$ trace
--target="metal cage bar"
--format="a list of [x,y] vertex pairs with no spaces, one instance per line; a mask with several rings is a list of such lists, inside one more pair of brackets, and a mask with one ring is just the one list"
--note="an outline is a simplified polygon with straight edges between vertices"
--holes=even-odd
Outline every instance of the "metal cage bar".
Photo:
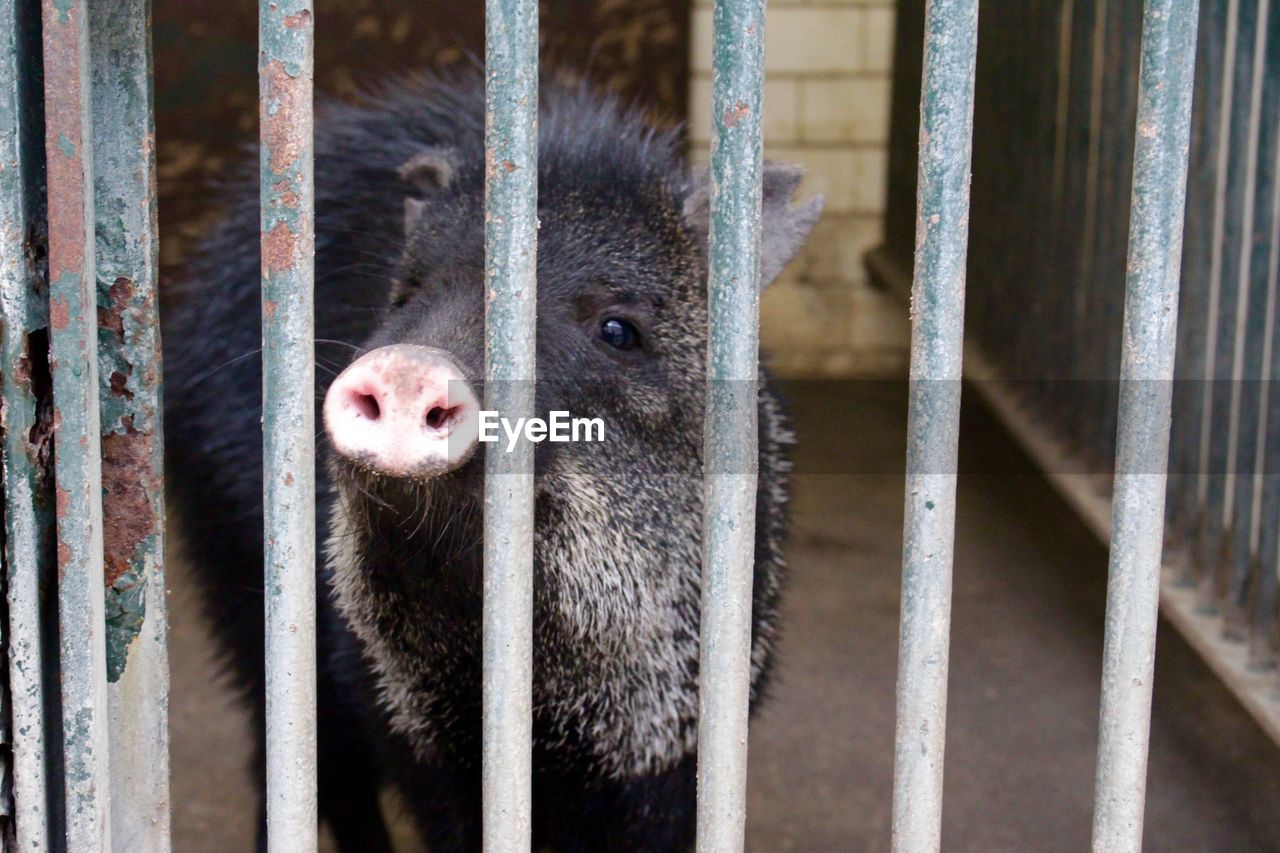
[[314,372],[313,14],[311,0],[260,0],[259,36],[262,290],[266,665],[266,765],[268,844],[271,851],[315,850],[317,842],[316,765],[316,519]]
[[910,376],[902,603],[898,672],[892,831],[895,851],[938,851],[940,844],[952,563],[954,535],[970,176],[978,9],[977,0],[930,0],[926,13],[918,176],[918,205]]
[[1148,0],[1144,11],[1133,193],[1126,285],[1116,463],[1093,834],[1095,851],[1139,851],[1141,842],[1160,575],[1172,387],[1198,8],[1197,0]]
[[1262,522],[1260,515],[1261,482],[1260,477],[1265,425],[1261,412],[1266,403],[1265,381],[1268,373],[1273,296],[1269,271],[1272,203],[1265,178],[1270,174],[1270,152],[1277,119],[1275,94],[1279,53],[1266,47],[1276,33],[1277,11],[1269,0],[1260,0],[1250,110],[1254,129],[1249,146],[1251,180],[1245,194],[1247,211],[1240,268],[1242,296],[1238,321],[1243,333],[1238,339],[1233,396],[1233,426],[1236,454],[1234,459],[1231,563],[1224,612],[1224,634],[1235,642],[1249,636],[1252,616],[1249,600],[1258,586],[1260,563],[1256,557]]
[[38,238],[44,160],[39,136],[43,131],[39,102],[38,45],[30,44],[37,31],[30,4],[6,0],[0,3],[0,81],[0,249],[0,387],[3,391],[0,424],[4,437],[3,458],[5,597],[8,619],[4,636],[8,661],[14,838],[20,850],[51,850],[48,776],[55,772],[48,749],[46,722],[55,712],[46,682],[47,650],[53,635],[42,614],[42,591],[52,580],[53,554],[45,545],[53,523],[50,488],[45,474],[49,421],[47,389],[40,389],[43,371],[37,366],[47,355],[46,334],[49,309],[32,253]]
[[1227,561],[1223,550],[1232,541],[1226,526],[1230,509],[1227,473],[1234,464],[1234,453],[1227,439],[1230,428],[1237,312],[1240,289],[1239,265],[1247,141],[1250,136],[1249,109],[1255,42],[1257,2],[1230,0],[1226,30],[1227,49],[1221,99],[1217,181],[1215,199],[1205,376],[1201,413],[1201,443],[1199,454],[1198,528],[1194,556],[1199,577],[1201,610],[1217,613],[1225,582],[1222,573]]
[[740,851],[744,844],[748,714],[750,689],[752,588],[755,540],[757,409],[762,169],[761,103],[764,72],[764,0],[717,0],[713,15],[713,138],[711,152],[707,388],[704,428],[704,491],[698,749],[697,847],[701,851]]
[[89,0],[93,96],[97,291],[106,599],[106,634],[113,845],[116,850],[163,851],[169,849],[168,676],[163,536],[164,526],[160,351],[157,282],[157,241],[149,0]]
[[[488,0],[486,7],[485,362],[485,407],[511,419],[534,415],[538,142],[538,6],[534,0]],[[532,687],[534,463],[532,443],[521,440],[510,453],[495,443],[486,448],[484,498],[483,672],[483,834],[486,851],[528,851],[531,843]]]
[[1270,10],[1267,61],[1261,113],[1265,118],[1259,145],[1257,204],[1254,233],[1255,273],[1266,277],[1265,313],[1267,330],[1264,348],[1257,439],[1257,465],[1254,478],[1255,504],[1253,553],[1251,562],[1252,584],[1249,597],[1249,666],[1256,671],[1276,668],[1277,587],[1280,556],[1280,503],[1280,406],[1280,325],[1277,321],[1277,307],[1280,303],[1280,240],[1270,240],[1280,227],[1280,9]]
[[49,240],[50,347],[54,398],[57,550],[67,848],[74,851],[110,850],[110,827],[102,519],[95,264],[89,32],[85,0],[43,0],[42,11],[44,54]]

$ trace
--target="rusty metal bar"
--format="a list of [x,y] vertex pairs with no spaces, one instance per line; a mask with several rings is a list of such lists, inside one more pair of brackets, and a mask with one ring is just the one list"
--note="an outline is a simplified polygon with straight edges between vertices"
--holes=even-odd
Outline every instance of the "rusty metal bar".
[[89,42],[86,0],[42,0],[49,233],[50,340],[54,404],[57,544],[67,848],[77,851],[110,850],[109,779],[98,376],[98,354],[95,289],[92,135]]
[[156,220],[151,47],[149,29],[150,0],[89,0],[93,96],[97,292],[106,600],[106,636],[113,843],[117,850],[164,851],[169,850],[168,677],[163,537],[164,527]]
[[764,0],[716,0],[713,16],[713,138],[711,152],[710,235],[708,292],[709,336],[704,434],[704,497],[698,759],[697,847],[701,851],[741,851],[744,843],[752,604],[756,504],[757,404],[761,214],[763,165],[761,115],[764,62]]
[[892,833],[894,851],[938,851],[940,844],[943,769],[963,330],[978,9],[977,0],[931,0],[927,6],[919,147],[917,227],[910,378],[902,604],[899,650]]
[[48,751],[46,721],[56,715],[45,680],[47,648],[55,638],[42,617],[42,590],[52,584],[55,555],[47,546],[53,523],[49,461],[51,417],[47,368],[48,297],[33,252],[40,238],[40,188],[44,182],[38,28],[31,3],[3,0],[0,4],[0,154],[0,386],[0,429],[3,433],[4,552],[7,650],[14,837],[19,850],[49,850],[52,830],[47,776],[58,771]]
[[1139,851],[1141,842],[1160,575],[1173,371],[1198,9],[1197,0],[1147,0],[1144,12],[1131,222],[1126,284],[1116,464],[1093,833],[1093,849],[1103,851]]
[[316,761],[316,585],[314,357],[313,15],[311,0],[261,0],[259,26],[264,476],[266,663],[266,763],[268,850],[284,852],[317,849]]
[[[488,0],[486,7],[486,128],[485,251],[485,406],[511,419],[534,415],[538,142],[538,6],[534,0]],[[532,691],[534,464],[532,443],[522,441],[510,452],[494,443],[486,450],[484,501],[483,690],[483,838],[486,851],[528,851],[531,843]]]

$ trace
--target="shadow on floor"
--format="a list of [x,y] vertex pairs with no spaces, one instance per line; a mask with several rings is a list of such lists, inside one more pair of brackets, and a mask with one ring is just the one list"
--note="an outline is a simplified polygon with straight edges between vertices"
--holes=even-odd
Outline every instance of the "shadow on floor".
[[[1089,845],[1107,553],[1052,491],[972,393],[962,423],[943,838],[945,850],[1078,851]],[[905,385],[894,382],[796,384],[790,388],[798,438],[790,583],[784,607],[785,625],[771,698],[754,721],[751,738],[748,847],[757,851],[888,849],[903,490]],[[1163,623],[1159,635],[1145,834],[1146,849],[1222,851],[1280,849],[1280,751],[1266,739],[1177,634]],[[171,611],[174,844],[176,850],[239,850],[251,846],[254,805],[247,773],[247,721],[213,673],[213,655],[178,569]]]

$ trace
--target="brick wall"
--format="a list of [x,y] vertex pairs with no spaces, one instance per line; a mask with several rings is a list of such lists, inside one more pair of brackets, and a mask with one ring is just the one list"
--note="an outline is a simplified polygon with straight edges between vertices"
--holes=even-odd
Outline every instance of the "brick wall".
[[[798,197],[822,193],[827,205],[806,250],[762,296],[762,339],[778,372],[794,376],[836,376],[899,371],[905,365],[909,332],[906,311],[899,303],[869,288],[862,255],[881,239],[886,177],[893,25],[893,0],[770,0],[766,14],[766,79],[763,121],[766,157],[803,163],[808,173]],[[694,160],[706,161],[711,130],[711,0],[696,0],[693,14],[690,110]]]

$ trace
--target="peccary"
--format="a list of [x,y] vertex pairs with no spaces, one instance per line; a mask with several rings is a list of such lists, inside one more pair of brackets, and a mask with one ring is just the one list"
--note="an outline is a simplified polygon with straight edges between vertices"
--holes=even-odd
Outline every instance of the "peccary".
[[[322,110],[315,140],[317,403],[323,402],[319,484],[319,807],[344,851],[389,847],[377,804],[380,786],[396,785],[432,850],[479,848],[483,456],[469,433],[483,372],[484,103],[479,80],[418,78],[392,84],[359,106],[330,104]],[[685,171],[678,132],[654,130],[638,111],[582,86],[552,86],[540,96],[536,410],[600,415],[609,433],[602,442],[536,446],[533,827],[535,848],[669,850],[690,845],[694,821],[701,558],[703,404],[707,339],[707,173]],[[183,541],[211,621],[262,728],[262,504],[259,229],[256,177],[246,168],[229,192],[226,217],[196,253],[166,319],[168,479]],[[753,701],[769,671],[784,558],[788,430],[781,405],[760,377],[759,448],[752,646]],[[821,198],[793,208],[799,168],[769,163],[764,178],[762,281],[771,281],[799,248],[821,210]]]

